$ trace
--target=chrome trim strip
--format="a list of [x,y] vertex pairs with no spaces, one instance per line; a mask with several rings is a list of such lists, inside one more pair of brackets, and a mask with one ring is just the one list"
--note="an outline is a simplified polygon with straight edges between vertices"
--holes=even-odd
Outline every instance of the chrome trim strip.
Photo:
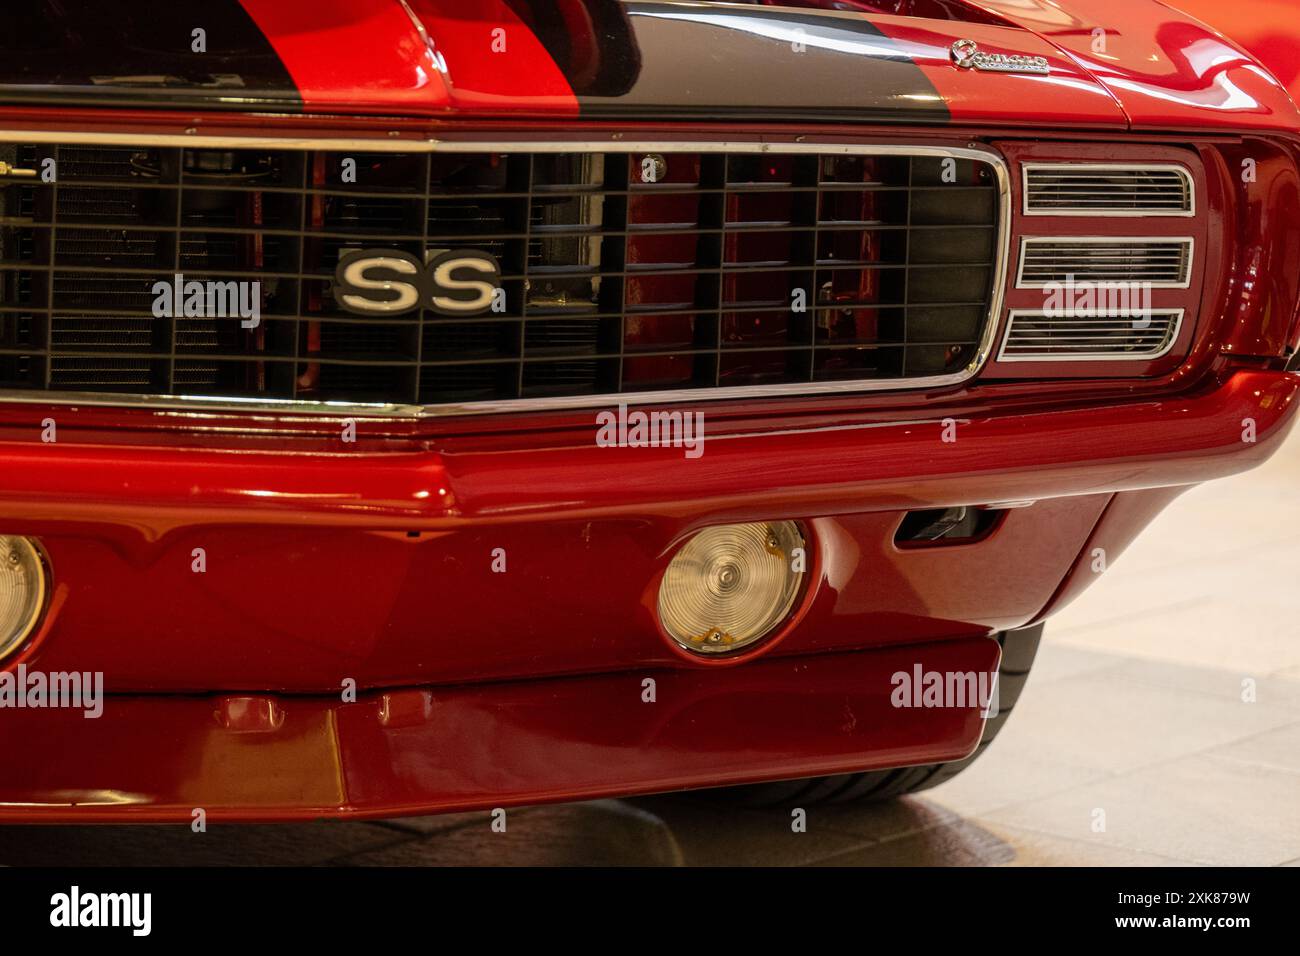
[[389,138],[379,139],[351,137],[240,137],[205,133],[200,127],[192,127],[184,133],[164,134],[136,134],[89,131],[81,132],[0,129],[0,143],[126,146],[152,146],[207,149],[218,148],[327,149],[355,149],[367,152],[430,152],[440,147],[439,141],[430,139],[397,139],[398,131],[392,131]]
[[301,401],[293,399],[230,397],[194,395],[176,396],[105,392],[34,391],[0,389],[0,403],[37,404],[70,406],[130,408],[181,413],[224,412],[250,414],[279,418],[304,415],[316,417],[413,419],[425,417],[426,406],[385,403],[356,403],[332,401]]
[[0,129],[0,142],[74,143],[205,148],[227,146],[244,148],[311,149],[416,152],[644,152],[707,152],[913,156],[966,159],[987,163],[994,170],[998,200],[998,228],[989,308],[982,337],[970,364],[957,373],[904,379],[866,380],[704,388],[426,405],[368,404],[202,396],[124,395],[113,393],[0,390],[0,403],[150,408],[166,411],[264,413],[272,415],[315,415],[415,419],[520,412],[604,408],[613,404],[652,405],[798,395],[837,394],[947,387],[963,383],[977,374],[994,352],[1006,289],[1011,231],[1011,191],[1008,167],[1001,155],[990,148],[832,142],[806,142],[654,140],[650,141],[598,140],[437,140],[228,137],[193,135],[138,135],[88,132],[78,133]]
[[[1081,217],[1180,217],[1189,218],[1196,216],[1196,196],[1195,183],[1190,172],[1186,167],[1176,163],[1073,163],[1021,162],[1022,214],[1028,216]],[[1100,210],[1084,207],[1063,207],[1041,210],[1031,210],[1029,204],[1028,173],[1037,169],[1058,170],[1173,170],[1182,178],[1187,190],[1189,202],[1189,210]]]
[[[1154,314],[1172,314],[1174,318],[1167,340],[1159,352],[1134,355],[1117,355],[1109,353],[1082,353],[1063,355],[1006,355],[1006,348],[1016,319],[1022,316],[1047,317],[1045,310],[1021,309],[1010,309],[998,352],[997,361],[1001,363],[1026,362],[1120,361],[1154,361],[1168,354],[1172,349],[1181,331],[1185,310],[1179,309],[1152,309]],[[1110,316],[1100,313],[1097,318],[1111,317],[1126,318],[1123,316]]]
[[1065,243],[1088,243],[1103,244],[1177,242],[1182,244],[1186,250],[1184,265],[1185,274],[1182,282],[1155,281],[1136,279],[1080,279],[1098,284],[1137,283],[1148,285],[1152,288],[1175,289],[1189,289],[1194,266],[1194,237],[1186,236],[1021,236],[1017,267],[1015,288],[1045,288],[1048,283],[1024,280],[1025,256],[1030,244]]

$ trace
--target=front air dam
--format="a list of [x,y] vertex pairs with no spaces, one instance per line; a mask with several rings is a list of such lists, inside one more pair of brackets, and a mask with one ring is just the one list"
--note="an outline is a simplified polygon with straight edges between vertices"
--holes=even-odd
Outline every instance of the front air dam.
[[906,647],[764,660],[735,668],[636,672],[363,694],[352,704],[333,698],[280,695],[108,696],[97,720],[76,709],[14,708],[0,722],[0,750],[6,754],[6,771],[0,775],[0,820],[91,822],[192,821],[200,808],[208,821],[273,821],[327,817],[376,817],[478,809],[887,768],[960,759],[975,749],[983,729],[981,690],[923,698],[915,679],[936,674],[952,688],[990,688],[1000,660],[1000,646],[992,638],[969,638]]

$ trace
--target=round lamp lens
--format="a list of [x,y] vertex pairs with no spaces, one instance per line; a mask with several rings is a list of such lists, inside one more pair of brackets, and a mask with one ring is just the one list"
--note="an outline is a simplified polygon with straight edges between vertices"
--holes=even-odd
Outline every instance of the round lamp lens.
[[804,574],[804,555],[794,553],[805,546],[798,525],[790,520],[717,526],[704,529],[688,541],[671,561],[660,587],[657,612],[666,631],[680,646],[701,654],[725,654],[749,646],[773,630],[788,616],[796,600]]
[[0,535],[0,659],[18,648],[36,626],[44,607],[46,591],[45,567],[40,555],[33,543],[25,537]]

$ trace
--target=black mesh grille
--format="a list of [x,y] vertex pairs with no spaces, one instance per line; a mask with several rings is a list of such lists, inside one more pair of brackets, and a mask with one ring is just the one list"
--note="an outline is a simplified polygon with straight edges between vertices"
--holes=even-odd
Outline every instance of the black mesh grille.
[[[970,365],[984,332],[999,243],[994,170],[983,162],[902,155],[541,153],[385,154],[0,145],[0,160],[19,170],[41,171],[53,159],[57,181],[12,174],[0,180],[0,388],[399,403],[430,403],[851,380],[885,381],[950,374]],[[505,310],[466,318],[422,310],[371,319],[345,310],[334,300],[332,278],[341,251],[399,249],[419,257],[444,248],[490,251],[501,263]],[[235,317],[153,316],[154,285],[180,272],[190,281],[260,280],[262,325],[246,330]]]

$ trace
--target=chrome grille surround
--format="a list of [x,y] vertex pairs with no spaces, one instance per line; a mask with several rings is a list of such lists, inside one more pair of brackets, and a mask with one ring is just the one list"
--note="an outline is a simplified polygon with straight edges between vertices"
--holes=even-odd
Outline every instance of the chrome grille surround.
[[[353,148],[371,153],[476,153],[499,150],[544,154],[582,152],[606,154],[655,153],[881,156],[955,158],[987,164],[994,176],[996,219],[987,308],[973,354],[965,367],[945,375],[750,385],[438,403],[380,402],[316,400],[194,394],[122,394],[49,390],[3,390],[0,400],[91,405],[135,405],[160,408],[262,411],[274,414],[304,413],[386,415],[413,417],[605,406],[614,401],[632,404],[739,399],[763,396],[845,393],[953,385],[973,377],[992,352],[1004,289],[1010,224],[1008,175],[997,153],[984,149],[826,142],[776,143],[688,141],[618,142],[614,141],[554,142],[322,141],[171,136],[138,137],[122,134],[53,135],[34,132],[6,132],[0,138],[7,142],[179,147],[198,149],[326,149],[335,152]],[[94,329],[100,345],[129,344],[135,332],[127,321],[120,330]],[[69,307],[58,335],[74,334],[78,319],[92,310],[82,305],[79,312]],[[201,343],[210,332],[202,327],[187,327],[188,342]],[[201,353],[185,366],[202,378],[204,361]],[[173,377],[173,393],[184,378]]]

